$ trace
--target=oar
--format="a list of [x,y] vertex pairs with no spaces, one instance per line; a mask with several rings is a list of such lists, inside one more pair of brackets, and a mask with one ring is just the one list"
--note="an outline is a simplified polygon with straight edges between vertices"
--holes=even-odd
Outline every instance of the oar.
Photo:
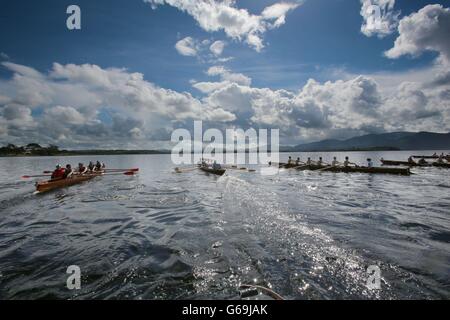
[[199,169],[199,167],[189,168],[185,169],[181,169],[177,167],[178,168],[173,169],[175,170],[175,173],[183,173],[193,171]]
[[25,179],[34,178],[41,177],[48,177],[51,175],[25,175],[20,178]]
[[106,171],[119,171],[134,172],[138,172],[139,170],[139,168],[134,168],[130,169],[103,169]]
[[[116,172],[110,173],[106,173],[102,175],[105,175],[109,176],[114,175],[124,175],[131,176],[136,174],[136,172],[134,171],[128,171],[126,172],[120,172],[114,173]],[[87,175],[89,175],[88,173]]]
[[324,171],[337,167],[335,166],[330,166],[316,170],[312,170],[317,172]]
[[[139,168],[132,168],[130,169],[103,169],[104,171],[119,172],[138,172],[139,170]],[[44,174],[50,174],[53,172],[51,171],[43,171]]]
[[255,169],[251,169],[244,167],[238,168],[238,167],[234,165],[232,166],[226,166],[223,168],[227,169],[236,170],[242,171],[255,172],[257,171]]
[[279,169],[300,169],[305,168],[311,166],[307,164],[303,164],[301,165],[289,168],[286,168],[286,165],[285,165]]

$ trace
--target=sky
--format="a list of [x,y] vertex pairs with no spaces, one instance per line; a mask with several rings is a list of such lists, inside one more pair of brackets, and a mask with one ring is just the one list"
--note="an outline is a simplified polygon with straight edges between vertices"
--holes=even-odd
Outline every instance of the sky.
[[[402,131],[450,132],[450,1],[398,0],[86,0],[0,1],[0,144],[52,143],[65,148],[164,148],[170,146],[171,133],[178,128],[192,129],[195,120],[202,120],[204,129],[280,129],[281,144],[292,145],[332,138],[343,139],[365,134]],[[77,5],[81,11],[80,29],[69,30],[66,23],[70,15],[66,11],[70,5]]]

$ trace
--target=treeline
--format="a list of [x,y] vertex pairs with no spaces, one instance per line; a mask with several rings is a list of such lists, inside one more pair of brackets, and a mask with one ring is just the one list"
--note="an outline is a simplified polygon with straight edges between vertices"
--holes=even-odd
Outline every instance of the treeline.
[[172,151],[164,150],[60,150],[58,146],[52,145],[45,147],[35,143],[31,143],[25,146],[17,146],[13,144],[8,144],[5,146],[0,148],[0,156],[64,156],[87,155],[128,155],[132,154],[136,155],[153,154],[170,154]]
[[40,145],[35,143],[31,143],[25,146],[17,146],[13,144],[8,144],[5,146],[0,148],[0,156],[13,156],[28,155],[49,156],[61,154],[62,150],[59,150],[59,146],[51,145],[47,147],[40,146]]

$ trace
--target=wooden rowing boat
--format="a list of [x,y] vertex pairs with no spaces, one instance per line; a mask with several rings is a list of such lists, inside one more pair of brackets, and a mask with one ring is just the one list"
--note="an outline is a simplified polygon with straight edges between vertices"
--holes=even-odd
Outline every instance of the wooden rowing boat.
[[280,164],[280,168],[288,168],[286,169],[297,167],[298,171],[299,170],[310,170],[314,171],[319,170],[332,172],[355,173],[383,174],[409,175],[411,174],[410,169],[408,168],[397,168],[375,167],[332,167],[324,165],[321,166],[317,165],[310,165],[302,166],[298,167],[298,165],[293,164],[289,165],[285,164]]
[[427,167],[431,166],[431,164],[427,164],[411,163],[407,161],[402,161],[384,160],[380,160],[383,165],[388,166],[400,166],[419,167]]
[[[412,158],[416,158],[431,159],[437,159],[441,156],[436,155],[426,156],[413,155]],[[450,159],[450,155],[446,155],[442,157],[445,159]]]
[[97,175],[88,175],[84,176],[74,176],[70,178],[52,181],[53,180],[37,182],[36,185],[36,192],[41,193],[51,191],[53,190],[71,186],[77,184],[90,180],[96,176]]
[[443,168],[450,168],[450,163],[440,163],[436,162],[432,164],[433,166]]
[[104,174],[104,172],[95,172],[91,173],[82,175],[74,175],[69,178],[57,180],[52,180],[37,182],[36,185],[36,192],[41,193],[48,192],[54,190],[71,186],[85,182],[90,180],[95,177],[100,176]]
[[227,169],[214,169],[209,167],[201,166],[200,165],[200,170],[204,171],[204,172],[212,174],[221,176],[225,174],[226,170]]

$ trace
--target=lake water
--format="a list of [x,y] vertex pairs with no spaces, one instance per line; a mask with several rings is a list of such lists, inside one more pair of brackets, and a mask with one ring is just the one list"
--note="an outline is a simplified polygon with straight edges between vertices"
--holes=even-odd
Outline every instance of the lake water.
[[[90,157],[54,157],[0,158],[0,299],[239,299],[239,284],[258,284],[270,288],[289,299],[450,299],[450,169],[414,168],[412,176],[354,174],[284,170],[273,176],[230,170],[222,178],[197,171],[175,174],[169,155],[92,156],[103,161],[111,168],[140,167],[138,176],[104,176],[83,184],[41,195],[34,195],[33,181],[19,179],[24,174],[34,174],[53,168],[56,163],[88,162]],[[327,161],[335,154],[341,159],[347,154],[355,161],[363,164],[366,157],[405,160],[413,152],[383,152],[321,153]],[[66,289],[67,268],[72,264],[81,268],[81,290]],[[375,264],[381,269],[381,290],[369,290],[366,285],[368,277],[366,268]],[[310,154],[302,153],[304,159]]]

